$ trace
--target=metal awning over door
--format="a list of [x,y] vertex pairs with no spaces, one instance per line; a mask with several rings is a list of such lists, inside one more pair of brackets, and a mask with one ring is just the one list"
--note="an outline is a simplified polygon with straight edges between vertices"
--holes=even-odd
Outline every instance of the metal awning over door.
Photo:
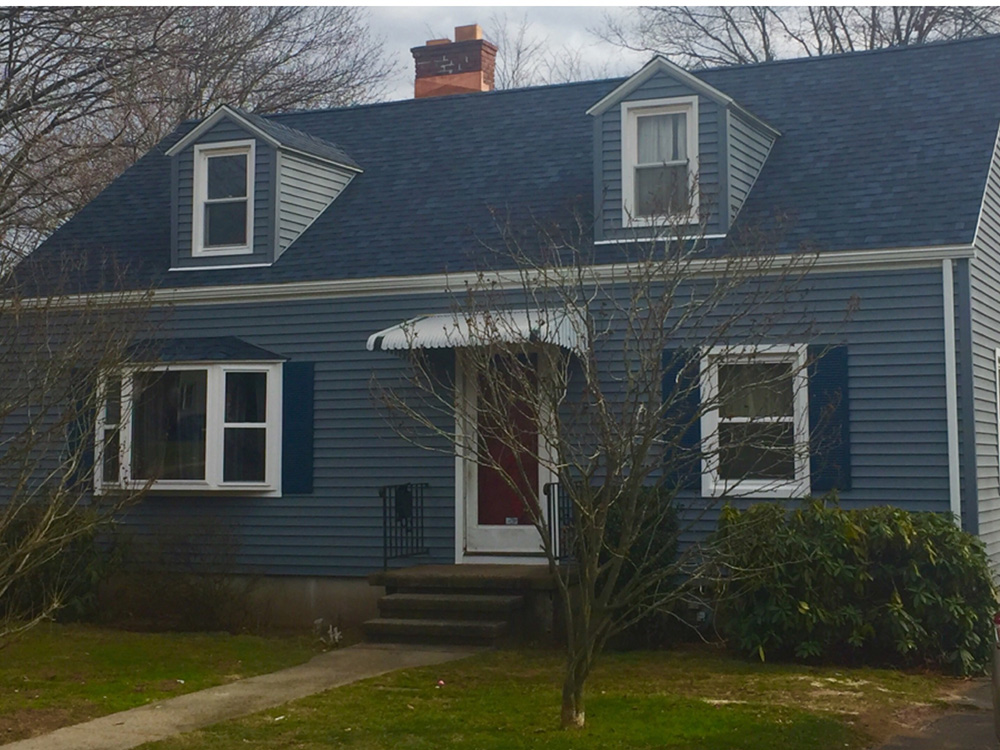
[[587,330],[583,316],[576,312],[563,309],[539,308],[529,309],[458,312],[419,316],[372,334],[367,341],[368,351],[395,351],[422,348],[428,349],[469,347],[500,343],[541,343],[554,345],[573,351],[582,352],[586,350]]

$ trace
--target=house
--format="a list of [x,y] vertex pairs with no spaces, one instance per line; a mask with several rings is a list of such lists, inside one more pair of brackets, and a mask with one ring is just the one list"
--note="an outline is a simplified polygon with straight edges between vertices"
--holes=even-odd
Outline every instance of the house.
[[[124,383],[123,399],[136,392],[133,410],[123,410],[128,448],[110,470],[98,461],[97,486],[145,479],[150,464],[162,467],[153,492],[128,520],[136,534],[180,522],[223,525],[239,540],[238,570],[266,576],[283,601],[323,613],[320,599],[371,610],[374,600],[365,577],[383,567],[383,486],[405,485],[424,516],[420,563],[533,562],[537,543],[508,512],[480,525],[459,458],[419,450],[399,438],[378,412],[368,382],[406,365],[391,350],[407,344],[400,323],[440,332],[457,290],[477,273],[483,246],[499,240],[490,208],[543,213],[574,202],[593,211],[593,245],[600,262],[612,263],[657,212],[708,209],[708,240],[722,242],[746,227],[781,225],[778,254],[813,253],[812,290],[820,341],[841,351],[842,437],[837,476],[821,488],[807,462],[788,470],[797,495],[836,486],[846,507],[891,503],[913,510],[952,513],[1000,559],[1000,452],[997,396],[1000,379],[1000,37],[689,72],[658,56],[629,78],[491,92],[494,48],[472,27],[461,27],[454,42],[437,40],[415,49],[418,99],[262,117],[224,106],[202,121],[184,123],[39,247],[25,263],[40,269],[71,252],[87,259],[74,292],[100,296],[109,259],[128,269],[134,288],[153,288],[155,304],[170,307],[159,378]],[[778,362],[802,356],[802,345],[783,349]],[[706,474],[696,494],[710,494],[717,479]],[[808,403],[788,405],[797,420]],[[460,336],[437,346],[469,343]]]

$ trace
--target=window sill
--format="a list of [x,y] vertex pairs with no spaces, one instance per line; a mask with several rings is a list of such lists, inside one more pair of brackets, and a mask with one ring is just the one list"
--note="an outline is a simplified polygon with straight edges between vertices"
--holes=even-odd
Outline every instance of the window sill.
[[196,265],[172,267],[168,270],[171,272],[196,271],[221,270],[233,270],[249,268],[262,268],[274,265],[268,262],[261,262],[259,263],[235,263],[223,265]]
[[713,477],[702,475],[702,493],[703,497],[736,499],[741,498],[764,499],[794,499],[806,497],[810,490],[810,484],[808,478],[801,480],[742,480],[716,481]]
[[622,217],[622,224],[623,228],[637,227],[642,228],[656,227],[666,230],[680,226],[688,227],[699,223],[696,206],[689,213],[671,216],[635,217],[625,213]]
[[245,245],[241,246],[223,246],[208,248],[200,248],[196,247],[192,248],[192,258],[213,257],[220,257],[238,255],[251,255],[254,251],[252,245]]
[[133,482],[127,485],[103,485],[95,488],[95,494],[99,496],[112,494],[123,491],[136,492],[144,490],[152,494],[183,495],[217,495],[221,496],[242,495],[251,495],[257,497],[281,497],[281,488],[268,484],[246,482],[242,483],[229,483],[214,485],[208,482],[197,480],[176,480],[168,481],[154,482],[148,486],[141,482]]

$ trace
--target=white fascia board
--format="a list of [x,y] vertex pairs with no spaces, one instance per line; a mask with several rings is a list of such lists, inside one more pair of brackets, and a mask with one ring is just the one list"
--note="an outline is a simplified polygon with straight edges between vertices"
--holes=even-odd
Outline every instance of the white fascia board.
[[586,111],[588,115],[602,115],[658,73],[663,72],[710,99],[713,99],[723,106],[735,110],[759,127],[777,138],[782,132],[766,122],[728,95],[685,70],[681,66],[671,62],[667,58],[657,55],[630,78]]
[[776,138],[780,136],[781,132],[768,123],[739,104],[732,100],[729,105],[730,110],[738,112],[743,117],[750,121],[756,127],[772,135]]
[[350,165],[285,145],[270,135],[261,130],[226,105],[222,105],[204,120],[189,133],[164,153],[169,157],[185,149],[216,124],[225,117],[229,117],[246,130],[277,149],[357,173],[362,173],[363,169],[357,166]]
[[746,109],[729,96],[676,64],[661,56],[656,56],[635,74],[625,81],[587,110],[586,114],[596,116],[603,114],[617,104],[625,97],[640,87],[660,71],[667,74],[701,94],[714,100],[723,106],[734,109],[758,126],[776,137],[780,135],[780,131]]
[[625,97],[640,87],[659,72],[663,72],[678,80],[701,94],[713,99],[723,105],[728,106],[735,103],[732,98],[661,56],[656,56],[642,68],[587,110],[586,114],[594,116],[602,114],[617,104]]
[[236,112],[226,105],[222,105],[190,132],[165,152],[167,156],[171,156],[183,150],[225,117],[229,117],[236,121],[239,125],[251,133],[256,137],[266,142],[276,148],[282,148],[281,143],[246,120]]
[[260,263],[249,263],[225,265],[203,266],[194,266],[172,267],[168,269],[168,272],[189,271],[233,270],[249,268],[271,267],[272,263],[262,262]]
[[304,151],[283,145],[279,144],[278,149],[286,153],[313,160],[359,174],[365,172],[361,167],[346,164]]
[[[481,282],[483,277],[478,271],[451,274],[308,281],[244,285],[227,285],[154,289],[147,293],[152,304],[220,304],[292,301],[308,298],[329,298],[453,292]],[[943,259],[974,258],[974,248],[969,244],[925,247],[825,252],[777,256],[769,264],[769,273],[779,273],[799,264],[808,263],[808,273],[862,271],[917,267],[939,266]],[[595,282],[611,282],[627,278],[631,267],[628,263],[591,266],[589,272]],[[121,302],[121,293],[99,293],[88,295],[69,295],[60,299],[57,304],[67,307],[79,306],[88,302]],[[693,276],[708,276],[727,271],[726,258],[692,261],[686,265]],[[526,277],[517,270],[493,272],[492,276],[496,289],[516,289],[523,286]]]

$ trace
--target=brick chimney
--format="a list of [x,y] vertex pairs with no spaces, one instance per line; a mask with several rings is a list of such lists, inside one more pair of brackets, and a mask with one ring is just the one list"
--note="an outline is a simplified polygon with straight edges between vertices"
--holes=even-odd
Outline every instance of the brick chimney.
[[477,24],[455,27],[455,42],[446,38],[430,40],[423,46],[410,49],[416,66],[415,98],[419,98],[493,90],[495,61],[497,46],[483,39],[482,28]]

